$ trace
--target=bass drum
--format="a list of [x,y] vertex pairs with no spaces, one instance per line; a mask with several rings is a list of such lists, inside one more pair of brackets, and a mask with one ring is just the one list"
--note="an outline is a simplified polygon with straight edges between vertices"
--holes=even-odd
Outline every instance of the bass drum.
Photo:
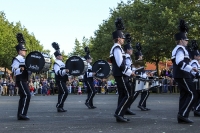
[[111,67],[107,61],[103,60],[99,60],[95,62],[92,67],[92,72],[95,72],[96,73],[95,77],[98,78],[102,79],[105,78],[109,77],[111,73]]
[[51,65],[51,59],[49,55],[47,54],[36,51],[32,51],[34,52],[30,52],[26,57],[25,61],[25,65],[28,71],[30,71],[34,73],[40,73],[47,72],[49,69]]
[[83,75],[85,72],[86,70],[87,72],[87,66],[88,66],[86,61],[85,59],[78,56],[71,56],[66,62],[65,67],[66,65],[66,69],[69,69],[69,74],[75,76]]

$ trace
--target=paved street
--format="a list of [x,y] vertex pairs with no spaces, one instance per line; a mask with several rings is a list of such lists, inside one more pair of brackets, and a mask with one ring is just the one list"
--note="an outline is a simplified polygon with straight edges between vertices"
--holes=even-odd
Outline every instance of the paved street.
[[138,102],[140,98],[140,94],[132,106],[132,110],[137,114],[134,116],[127,116],[132,120],[128,123],[117,123],[113,115],[116,108],[117,100],[117,95],[113,94],[105,95],[100,94],[95,96],[94,101],[94,105],[97,106],[97,109],[87,109],[84,103],[86,98],[86,94],[78,95],[70,94],[67,99],[65,103],[65,108],[69,112],[61,113],[57,113],[55,107],[57,99],[57,95],[51,96],[36,96],[32,97],[28,113],[30,120],[28,121],[18,121],[16,117],[19,96],[8,97],[10,96],[0,96],[0,133],[130,133],[196,133],[200,133],[200,118],[193,116],[193,112],[190,113],[190,118],[196,123],[192,124],[178,124],[176,118],[178,107],[178,94],[158,94],[152,93],[149,98],[147,102],[147,107],[151,109],[150,111],[140,111],[137,107]]

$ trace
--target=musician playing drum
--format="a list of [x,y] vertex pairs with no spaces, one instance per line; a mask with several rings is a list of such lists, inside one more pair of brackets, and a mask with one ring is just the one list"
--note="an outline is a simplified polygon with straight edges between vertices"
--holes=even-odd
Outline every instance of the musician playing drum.
[[67,80],[68,82],[68,77],[67,72],[68,74],[69,70],[65,68],[65,64],[62,61],[62,56],[60,52],[60,49],[58,43],[54,42],[53,41],[52,46],[56,51],[55,50],[54,55],[56,58],[55,63],[54,61],[53,69],[55,73],[55,77],[56,83],[58,87],[58,102],[56,106],[57,108],[57,112],[64,112],[68,111],[63,108],[64,107],[64,103],[68,95],[68,90],[66,84]]
[[88,108],[89,109],[94,109],[97,107],[93,106],[93,99],[95,95],[96,91],[94,87],[94,82],[93,78],[96,73],[94,72],[92,72],[92,66],[89,64],[92,63],[92,59],[89,53],[90,53],[89,49],[90,48],[86,47],[85,48],[86,55],[84,57],[86,60],[88,64],[88,68],[84,75],[84,82],[87,87],[87,95],[88,93],[87,98],[85,104]]
[[[200,54],[198,50],[198,47],[196,43],[196,40],[192,40],[192,51],[188,51],[190,55],[190,58],[192,58],[192,62],[191,60],[190,65],[194,68],[198,69],[199,71],[200,67],[200,63],[199,65],[200,61]],[[196,101],[194,104],[194,116],[196,116],[200,117],[200,82],[199,84],[200,79],[199,78],[195,79],[198,80],[193,83],[195,83],[195,87],[197,91],[197,95],[198,93]],[[194,74],[196,73],[192,72],[194,76]]]
[[28,118],[27,113],[29,107],[30,97],[30,91],[27,85],[28,77],[28,72],[25,66],[25,58],[24,58],[26,55],[26,49],[24,45],[25,43],[25,41],[22,34],[20,33],[17,34],[18,45],[16,47],[17,53],[18,51],[18,56],[13,59],[11,67],[12,67],[12,71],[14,74],[17,86],[18,86],[19,90],[20,97],[18,107],[18,111],[17,116],[18,120],[29,120],[29,116]]
[[[129,33],[128,33],[125,35],[126,45],[124,45],[124,50],[126,54],[125,53],[126,58],[125,62],[126,66],[134,72],[135,68],[133,66],[131,56],[133,52],[133,50],[131,44],[131,37]],[[132,87],[131,92],[131,98],[129,107],[127,109],[126,114],[129,115],[135,115],[135,113],[130,110],[130,107],[131,105],[134,101],[134,95],[135,91],[134,93],[135,84],[131,79],[132,78],[134,77],[130,77],[130,80],[131,81],[129,81]]]
[[193,81],[191,72],[194,71],[198,73],[196,68],[192,68],[189,64],[190,59],[189,56],[188,52],[185,47],[187,46],[189,40],[186,35],[188,30],[187,25],[186,25],[184,20],[180,20],[180,23],[179,28],[180,32],[176,33],[174,36],[177,44],[175,48],[173,49],[172,54],[173,70],[173,75],[174,79],[178,84],[180,91],[179,105],[179,109],[177,117],[178,123],[193,123],[193,121],[188,118],[189,116],[189,114],[196,100],[197,96]]
[[[148,90],[142,90],[141,94],[141,98],[139,102],[138,107],[139,108],[143,111],[148,111],[151,109],[147,108],[146,107],[146,102],[150,94],[150,91]],[[141,50],[142,48],[140,43],[138,43],[140,42],[136,43],[136,46],[137,52],[135,52],[135,60],[141,62],[143,56]],[[140,73],[135,72],[136,74],[140,76],[143,80],[147,79],[148,74],[143,70],[144,71],[140,71]],[[133,98],[132,102],[134,102],[134,101],[138,96],[140,92],[141,91],[135,91],[134,95],[133,93]],[[140,68],[140,65],[136,66]]]
[[113,75],[117,83],[118,95],[119,93],[118,100],[118,106],[115,112],[114,117],[116,117],[116,121],[119,122],[126,122],[131,121],[128,119],[123,117],[127,109],[130,104],[131,96],[131,87],[129,83],[129,77],[132,75],[134,75],[134,72],[125,65],[125,55],[124,51],[121,47],[124,43],[124,41],[125,37],[123,32],[121,31],[124,29],[121,17],[116,19],[115,23],[117,30],[112,33],[114,42],[114,44],[111,49],[110,54],[110,59],[112,63],[112,69]]

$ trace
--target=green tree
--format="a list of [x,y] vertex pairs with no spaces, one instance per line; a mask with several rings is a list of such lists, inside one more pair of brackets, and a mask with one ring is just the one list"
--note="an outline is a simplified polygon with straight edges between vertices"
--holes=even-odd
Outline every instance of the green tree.
[[186,1],[178,0],[174,1],[154,0],[136,0],[132,1],[128,1],[127,3],[122,2],[118,3],[118,6],[114,9],[110,9],[110,16],[108,20],[104,20],[102,24],[99,25],[99,29],[95,31],[95,36],[91,40],[92,44],[93,44],[92,48],[96,59],[98,58],[107,59],[109,56],[109,51],[113,44],[112,39],[111,33],[115,30],[114,22],[117,17],[122,17],[125,27],[125,33],[127,32],[131,34],[134,38],[132,42],[134,46],[136,42],[140,42],[142,45],[142,50],[144,57],[145,61],[149,62],[156,63],[158,70],[158,62],[171,57],[171,52],[175,44],[174,38],[174,34],[178,32],[177,26],[178,26],[180,18],[185,20],[189,25],[190,30],[188,36],[190,38],[194,39],[198,39],[199,32],[198,29],[200,21],[199,22],[200,16],[199,18],[200,7],[199,9],[200,2],[196,0],[192,1]]
[[[27,29],[23,26],[22,27],[20,22],[17,22],[15,25],[13,22],[9,22],[6,18],[5,13],[0,11],[0,45],[1,49],[0,54],[0,65],[1,67],[10,68],[11,66],[12,60],[17,54],[15,47],[18,43],[16,37],[17,33],[22,33],[26,42],[27,54],[32,51],[41,51],[39,52],[45,51],[45,50],[38,40],[35,37],[33,33],[30,34]],[[51,52],[48,50],[47,50],[47,51]]]

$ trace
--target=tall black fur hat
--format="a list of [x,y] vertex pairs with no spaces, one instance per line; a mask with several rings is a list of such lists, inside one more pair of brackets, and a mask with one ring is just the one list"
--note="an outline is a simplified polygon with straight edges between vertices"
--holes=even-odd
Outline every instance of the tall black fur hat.
[[89,47],[86,46],[84,49],[84,50],[86,54],[84,57],[86,60],[89,59],[91,59]]
[[124,49],[125,51],[129,49],[133,49],[131,45],[131,41],[132,39],[130,34],[128,32],[125,36],[126,44],[124,45]]
[[124,29],[124,25],[122,21],[122,19],[123,18],[119,17],[115,20],[116,31],[115,31],[112,33],[113,39],[120,38],[126,39],[125,38],[125,36],[123,32],[122,32]]
[[187,48],[189,55],[191,59],[194,59],[194,56],[200,56],[200,53],[198,49],[198,45],[196,40],[191,40],[191,44],[188,45]]
[[180,40],[184,40],[188,41],[189,40],[186,35],[187,35],[188,31],[189,31],[187,26],[184,20],[182,19],[181,18],[178,28],[179,28],[179,32],[174,35],[176,41]]
[[54,53],[55,58],[56,57],[63,54],[60,53],[60,51],[59,44],[55,42],[54,43],[53,41],[52,46],[56,51]]
[[16,36],[18,42],[18,46],[17,44],[15,48],[16,48],[16,51],[20,51],[21,50],[26,51],[27,49],[25,47],[25,41],[22,33],[18,33]]

